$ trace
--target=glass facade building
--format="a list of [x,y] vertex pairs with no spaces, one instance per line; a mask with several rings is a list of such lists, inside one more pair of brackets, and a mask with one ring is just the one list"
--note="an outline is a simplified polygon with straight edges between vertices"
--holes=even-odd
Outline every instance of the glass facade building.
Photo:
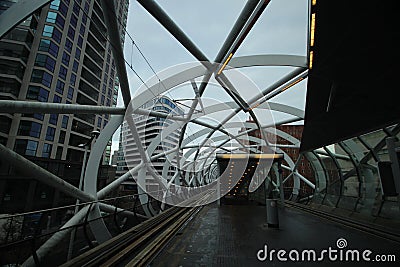
[[[119,84],[114,59],[111,53],[111,45],[107,36],[103,13],[100,1],[78,0],[55,0],[37,11],[7,34],[0,42],[0,99],[14,101],[34,101],[52,103],[116,106]],[[82,163],[85,148],[77,146],[89,141],[93,130],[102,130],[109,121],[109,114],[28,114],[10,113],[0,115],[0,143],[24,156],[44,164],[57,164],[66,171],[69,165],[79,167]],[[124,38],[127,19],[129,0],[115,1],[120,34]],[[9,195],[14,199],[9,188],[13,187],[7,177],[15,175],[13,169],[2,167],[0,200],[5,195]],[[0,12],[2,13],[18,1],[0,0]],[[102,159],[103,164],[108,165],[111,158],[111,139]]]

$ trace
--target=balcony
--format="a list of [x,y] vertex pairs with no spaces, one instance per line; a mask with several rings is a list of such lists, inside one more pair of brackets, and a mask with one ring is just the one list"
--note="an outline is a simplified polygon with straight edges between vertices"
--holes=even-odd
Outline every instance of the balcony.
[[106,41],[105,35],[106,37],[106,32],[101,32],[93,22],[91,22],[90,25],[89,30],[90,28],[90,32],[92,32],[94,37],[100,41],[98,42],[105,43],[106,43],[107,39]]
[[[92,21],[99,29],[100,27],[101,32],[106,33],[107,31],[107,30],[105,26],[102,17],[103,19],[102,15],[103,15],[102,13],[100,17],[97,12],[94,13],[97,15],[93,16],[92,17]],[[96,7],[96,3],[94,6]],[[96,8],[95,9],[96,11]]]
[[93,9],[96,14],[100,19],[104,20],[103,17],[104,19],[104,15],[102,10],[101,5],[98,1],[94,1]]
[[[8,94],[16,98],[18,97],[21,85],[22,84],[15,79],[12,79],[4,77],[0,77],[0,94]],[[8,99],[7,97],[1,96],[0,98],[3,99]]]
[[81,77],[84,79],[91,85],[98,90],[100,89],[100,83],[101,83],[99,78],[98,78],[89,71],[87,70],[87,66],[84,65],[84,68],[82,68]]
[[3,37],[3,39],[7,39],[17,41],[26,43],[30,48],[31,46],[33,41],[33,37],[34,38],[32,34],[28,29],[20,28],[15,28]]
[[96,105],[97,103],[93,100],[89,98],[80,92],[78,92],[77,98],[77,102],[78,104],[87,105]]
[[90,136],[92,131],[93,131],[93,127],[79,121],[75,119],[73,119],[72,126],[71,125],[71,130],[78,133],[88,136]]
[[79,135],[78,135],[71,133],[69,141],[69,145],[72,146],[78,147],[78,145],[87,143],[90,139],[91,138],[86,138]]
[[93,125],[95,121],[95,115],[91,114],[74,114],[74,117],[79,119],[87,123],[88,124],[89,124]]
[[25,68],[21,63],[10,60],[2,59],[0,62],[0,75],[3,74],[10,75],[14,75],[20,79],[21,80],[22,80],[25,70]]
[[94,38],[92,33],[89,33],[88,36],[88,42],[94,49],[94,50],[100,54],[103,59],[105,55],[105,48],[104,48],[106,45],[106,41],[102,42],[101,42],[96,38]]
[[93,49],[91,44],[90,44],[86,46],[85,55],[89,56],[100,68],[104,65],[103,64],[104,60],[103,61],[104,56],[104,52],[102,55],[97,51],[96,51]]
[[21,59],[26,65],[29,54],[29,51],[25,46],[24,44],[11,42],[0,42],[0,57],[14,58],[19,60]]
[[99,97],[99,92],[97,91],[91,86],[88,83],[81,79],[79,85],[79,90],[85,94],[90,97],[95,101],[97,101],[92,105],[97,105],[98,95]]
[[94,63],[94,61],[85,55],[83,63],[85,67],[86,67],[99,79],[101,79],[102,72],[101,68]]

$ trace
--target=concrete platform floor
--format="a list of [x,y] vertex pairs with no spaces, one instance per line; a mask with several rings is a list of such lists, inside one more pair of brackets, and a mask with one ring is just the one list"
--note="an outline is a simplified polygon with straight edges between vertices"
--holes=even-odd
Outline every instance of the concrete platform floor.
[[[165,266],[378,266],[400,266],[400,244],[331,222],[313,215],[288,208],[279,211],[280,227],[276,229],[269,228],[266,224],[266,211],[265,206],[238,206],[228,205],[219,207],[213,204],[204,207],[193,220],[189,222],[159,254],[150,266],[154,267]],[[297,254],[291,250],[298,250],[300,260],[304,249],[315,249],[318,260],[323,249],[337,250],[337,252],[331,251],[332,259],[336,254],[339,260],[341,251],[343,260],[330,261],[328,252],[324,253],[324,261],[307,261],[308,253],[304,254],[306,261],[291,261],[290,254],[294,260]],[[268,258],[264,261],[259,261],[256,254],[266,246],[267,244],[267,251],[284,249],[286,253],[282,257],[287,259],[286,263],[279,260],[274,252],[271,262]],[[359,249],[360,261],[346,261],[346,251]],[[395,255],[397,262],[377,262],[374,257],[378,255]],[[348,246],[338,250],[337,243],[338,238],[344,238]],[[372,261],[368,262],[362,260],[362,252],[367,249],[373,252],[367,256]],[[261,252],[258,256],[263,257],[265,253]],[[351,259],[352,255],[349,253],[347,258]]]

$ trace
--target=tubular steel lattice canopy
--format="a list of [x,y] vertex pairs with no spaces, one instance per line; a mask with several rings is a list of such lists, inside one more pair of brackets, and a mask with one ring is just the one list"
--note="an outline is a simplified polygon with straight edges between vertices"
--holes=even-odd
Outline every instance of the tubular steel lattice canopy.
[[[134,177],[139,187],[138,199],[143,205],[144,218],[153,216],[157,213],[150,204],[150,195],[164,203],[186,206],[188,202],[183,203],[182,196],[196,196],[198,188],[206,188],[210,191],[218,190],[218,179],[231,173],[221,174],[216,162],[218,157],[227,159],[244,158],[269,160],[268,168],[259,169],[250,190],[256,190],[265,179],[278,177],[282,170],[271,164],[278,158],[285,176],[279,183],[286,198],[295,201],[310,201],[314,204],[349,210],[376,216],[397,216],[392,212],[398,203],[389,198],[383,198],[378,162],[391,160],[386,140],[399,138],[400,126],[393,124],[399,121],[400,107],[393,96],[395,90],[394,81],[398,53],[393,52],[399,45],[390,38],[398,32],[394,25],[394,8],[388,5],[355,1],[341,3],[329,1],[309,1],[313,33],[305,29],[310,38],[310,57],[284,54],[234,56],[271,1],[248,0],[213,62],[206,57],[154,0],[138,0],[140,4],[198,61],[175,72],[162,73],[142,86],[131,100],[120,37],[116,32],[108,33],[123,93],[124,107],[108,107],[89,105],[9,101],[0,99],[0,112],[18,113],[75,114],[113,114],[92,147],[84,177],[85,182],[82,190],[20,156],[10,148],[0,145],[0,154],[13,166],[25,166],[37,172],[41,182],[77,199],[90,202],[61,227],[65,229],[84,220],[89,220],[92,233],[98,243],[103,243],[112,236],[101,216],[101,211],[112,212],[120,208],[99,202]],[[111,138],[121,125],[126,159],[130,169],[98,191],[97,184],[98,168],[101,156]],[[289,66],[290,72],[266,87],[237,86],[243,82],[232,74],[244,67]],[[11,20],[5,24],[0,23],[0,34],[6,33],[26,16],[50,1],[20,1],[0,16],[0,21]],[[283,103],[273,102],[274,98],[304,81],[308,81],[308,87],[306,111]],[[69,228],[50,237],[37,251],[38,257],[43,258],[70,232]],[[118,25],[112,5],[102,0],[105,26],[113,32]],[[304,122],[306,126],[300,143],[302,126],[289,124]],[[189,98],[171,97],[182,91]],[[148,185],[157,195],[149,194]],[[18,7],[25,7],[18,17]],[[33,258],[29,258],[26,265],[33,264]],[[376,20],[370,20],[372,11]],[[391,34],[382,36],[382,30]],[[219,98],[210,100],[210,95]],[[297,128],[289,133],[290,127]],[[284,116],[275,120],[278,114]],[[365,132],[380,128],[374,132]]]

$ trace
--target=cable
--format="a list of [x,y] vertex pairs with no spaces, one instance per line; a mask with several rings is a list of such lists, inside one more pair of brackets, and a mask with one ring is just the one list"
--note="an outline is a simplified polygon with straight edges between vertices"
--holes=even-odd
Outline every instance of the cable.
[[[81,5],[82,4],[78,4],[80,10],[86,15],[88,20],[92,23],[97,30],[99,30],[100,35],[109,42],[111,46],[116,47],[114,43],[111,41],[107,35],[105,36],[102,32],[99,26],[91,17],[84,9]],[[151,90],[141,77],[133,67],[134,66],[130,65],[127,59],[125,59],[124,54],[118,53],[117,55],[113,55],[114,57],[117,56],[124,60],[124,61],[132,71],[135,75],[142,83],[142,84],[146,86],[147,89],[156,97],[156,96]],[[118,21],[118,16],[116,16],[116,17],[120,27],[121,25],[120,21]],[[125,28],[124,27],[123,30],[126,34],[127,32]],[[116,15],[115,11],[111,11],[115,14],[113,15]]]
[[[121,20],[116,13],[115,10],[111,10],[117,20],[119,27],[125,34],[125,36],[129,36],[128,37],[132,43],[132,50],[131,61],[132,62],[133,49],[133,45],[137,49],[139,53],[142,57],[150,69],[157,78],[159,83],[163,86],[163,88],[167,91],[167,89],[154,69],[151,65],[149,61],[139,47],[131,35],[127,30],[126,27],[123,27],[123,24]],[[151,91],[149,87],[146,85],[143,80],[141,80],[143,84],[145,84],[146,88],[150,90],[150,91],[156,99],[158,96],[155,95],[153,91]],[[167,93],[170,97],[172,100],[173,98],[169,92],[168,91]],[[133,71],[132,63],[130,65],[130,67]]]
[[[173,101],[174,99],[169,91],[167,91],[167,89],[158,75],[154,69],[151,65],[149,61],[139,47],[131,35],[126,29],[126,27],[122,27],[120,26],[123,26],[123,23],[116,13],[115,10],[112,10],[112,12],[115,16],[120,27],[128,37],[136,48],[148,66],[156,77],[157,77],[158,81],[166,91],[166,92]],[[156,97],[153,92],[151,93]],[[133,55],[133,50],[132,53]]]

